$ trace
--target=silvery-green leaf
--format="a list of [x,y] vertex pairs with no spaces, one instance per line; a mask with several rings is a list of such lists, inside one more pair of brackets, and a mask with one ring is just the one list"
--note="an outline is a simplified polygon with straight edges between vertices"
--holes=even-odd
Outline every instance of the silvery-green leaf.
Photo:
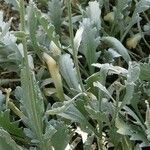
[[130,136],[130,140],[136,141],[135,140],[143,142],[140,144],[140,147],[144,147],[148,146],[149,148],[150,144],[150,143],[147,138],[143,130],[139,126],[131,124],[132,123],[126,122],[122,119],[118,117],[117,116],[116,122],[115,124],[118,129],[117,132],[123,135],[128,135]]
[[7,150],[23,150],[23,148],[22,148],[18,145],[16,143],[12,138],[8,132],[1,128],[0,129],[0,149]]
[[93,21],[95,26],[99,29],[101,28],[101,18],[100,20],[101,12],[100,7],[98,2],[96,1],[92,1],[94,2],[89,2],[89,5],[86,9],[86,13],[88,17],[89,17],[91,21]]
[[44,111],[44,109],[43,98],[40,90],[35,78],[34,72],[33,72],[30,70],[28,70],[30,72],[28,76],[27,69],[24,66],[21,71],[21,81],[22,85],[23,95],[22,101],[21,101],[26,112],[27,116],[29,120],[29,126],[33,133],[36,133],[37,138],[38,138],[38,134],[41,134],[42,130],[43,124],[42,119]]
[[[114,74],[122,75],[126,77],[128,73],[128,69],[127,71],[126,69],[119,66],[113,66],[112,64],[108,64],[107,65],[108,73],[109,75]],[[106,64],[102,64],[97,63],[93,64],[92,65],[96,67],[101,68],[105,65],[106,65]]]
[[140,0],[140,1],[136,3],[136,7],[134,11],[133,16],[134,18],[134,15],[138,14],[147,10],[150,8],[150,1],[148,0]]
[[46,127],[44,137],[45,140],[48,140],[52,138],[57,131],[51,124],[47,124]]
[[129,65],[128,73],[127,78],[127,82],[132,83],[130,82],[134,82],[139,79],[140,71],[140,64],[136,62],[130,62]]
[[18,10],[19,8],[18,0],[5,0],[6,3],[13,5],[13,8],[14,10]]
[[110,98],[114,101],[115,101],[113,97],[111,96],[109,92],[106,88],[107,87],[103,86],[100,82],[95,82],[92,84],[96,87],[97,87],[102,91],[108,96],[110,97],[108,98]]
[[100,37],[98,35],[98,31],[95,26],[94,28],[93,25],[90,20],[89,18],[84,18],[81,24],[81,25],[84,29],[82,36],[81,48],[81,52],[85,55],[88,66],[91,73],[95,72],[94,71],[94,69],[91,65],[92,63],[96,63],[96,62],[98,58],[96,56],[96,50],[100,42]]
[[37,19],[42,27],[46,33],[50,41],[52,40],[58,47],[60,47],[59,36],[57,35],[56,34],[54,25],[51,24],[46,17],[47,16],[44,16],[42,12],[35,6],[34,7],[35,14],[37,18]]
[[87,124],[86,118],[81,114],[83,113],[79,112],[79,111],[72,103],[69,108],[63,112],[59,114],[58,115],[70,120],[74,122],[76,122],[80,123],[84,125],[88,125]]
[[131,62],[131,59],[129,55],[128,50],[124,47],[120,41],[113,37],[107,36],[109,37],[102,37],[102,39],[101,40],[105,43],[109,45],[110,45],[110,47],[117,51],[124,59],[128,64],[130,60]]
[[122,42],[124,38],[134,24],[140,21],[141,21],[141,17],[139,17],[139,15],[140,13],[145,11],[149,9],[150,7],[150,1],[148,0],[140,0],[140,1],[136,3],[136,6],[130,21],[128,25],[125,29],[125,33],[121,40]]
[[122,103],[120,107],[121,108],[127,104],[128,104],[132,103],[130,101],[132,100],[134,92],[135,85],[132,81],[131,83],[125,82],[126,90],[126,92],[122,101]]
[[143,80],[150,81],[150,63],[140,63],[140,79]]
[[[2,104],[4,103],[4,100],[5,96],[3,95],[1,89],[0,92],[0,112],[2,108]],[[0,83],[0,85],[1,85],[1,84]]]
[[74,45],[77,51],[78,51],[80,44],[82,40],[82,35],[84,30],[85,29],[81,26],[77,31],[75,35],[74,41]]
[[61,55],[59,59],[59,63],[60,71],[62,75],[69,87],[74,89],[79,90],[79,85],[77,77],[75,68],[74,67],[73,61],[69,54],[64,54],[62,55]]
[[52,23],[55,27],[56,31],[56,33],[60,34],[61,33],[60,30],[61,25],[62,21],[62,17],[63,7],[62,8],[63,1],[61,0],[52,0],[48,2],[48,7],[50,19]]
[[1,111],[0,112],[0,127],[1,127],[5,130],[9,132],[9,133],[14,135],[15,136],[22,138],[24,138],[25,137],[23,132],[21,128],[17,127],[19,126],[17,122],[11,122],[11,117],[10,119],[11,115],[10,117],[10,111],[8,110],[3,111],[5,112]]
[[113,49],[111,48],[109,48],[108,51],[112,56],[113,58],[117,58],[121,56],[120,54]]
[[55,150],[65,150],[66,147],[69,143],[70,139],[70,135],[67,125],[64,124],[64,123],[60,123],[55,127],[57,131],[56,132],[53,136],[52,139],[52,144]]
[[62,102],[58,102],[54,103],[51,110],[47,110],[46,113],[50,115],[54,115],[65,112],[70,106],[71,105],[73,104],[75,99],[81,95],[81,93],[78,94],[73,98],[67,101]]

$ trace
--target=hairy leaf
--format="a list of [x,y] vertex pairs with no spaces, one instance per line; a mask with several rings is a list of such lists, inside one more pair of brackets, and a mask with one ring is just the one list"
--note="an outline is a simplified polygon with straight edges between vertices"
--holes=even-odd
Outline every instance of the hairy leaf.
[[117,132],[123,135],[128,135],[130,136],[130,140],[134,140],[134,141],[138,140],[136,141],[140,141],[143,142],[139,145],[142,147],[146,146],[150,146],[150,143],[147,139],[146,135],[140,127],[124,121],[124,120],[118,117],[116,120],[116,127],[118,128]]
[[68,144],[70,139],[69,130],[68,130],[66,125],[64,123],[60,123],[55,127],[57,131],[54,135],[52,139],[52,144],[54,148],[54,149],[59,150],[64,150]]
[[101,18],[100,20],[101,12],[100,7],[98,2],[96,1],[92,1],[94,2],[89,2],[89,5],[86,9],[86,13],[88,17],[89,19],[90,17],[90,19],[99,30],[100,30],[101,26]]
[[74,89],[79,90],[79,85],[77,77],[76,70],[75,70],[73,61],[70,56],[69,54],[64,54],[60,56],[59,61],[60,71],[62,75],[69,87]]
[[10,117],[10,112],[11,111],[7,110],[3,112],[1,110],[0,115],[0,127],[1,127],[8,132],[13,135],[18,137],[23,138],[25,137],[25,134],[24,134],[22,129],[18,127],[18,123],[16,122],[11,122],[10,118],[11,116]]
[[28,124],[31,129],[36,136],[37,139],[39,134],[41,134],[42,130],[43,122],[42,124],[42,119],[44,111],[43,98],[41,94],[41,92],[36,82],[35,78],[34,73],[29,70],[30,74],[30,76],[27,75],[27,69],[23,67],[22,71],[21,72],[21,80],[23,92],[23,98],[22,100],[23,106],[26,112],[27,116],[29,120]]
[[52,23],[55,27],[57,35],[58,34],[60,34],[60,29],[62,21],[62,10],[63,12],[62,4],[62,0],[51,0],[50,2],[49,0],[48,7],[49,11],[50,19]]
[[0,149],[9,150],[23,150],[20,146],[16,144],[16,143],[11,137],[9,133],[4,130],[5,129],[0,128]]
[[141,63],[140,66],[140,71],[141,69],[140,74],[140,79],[143,80],[150,81],[150,63]]
[[81,51],[82,51],[86,58],[87,63],[90,71],[92,73],[94,72],[94,68],[90,65],[93,63],[96,63],[97,59],[96,54],[96,50],[100,42],[99,43],[100,37],[97,35],[98,31],[95,26],[94,28],[93,25],[90,20],[89,18],[85,18],[81,24],[81,26],[82,26],[84,30],[82,36]]
[[48,37],[50,41],[52,41],[59,47],[60,47],[59,38],[59,37],[60,36],[56,35],[55,30],[54,24],[53,26],[48,20],[36,6],[34,6],[35,13],[38,20],[40,24],[44,30],[47,34]]
[[101,40],[105,43],[109,45],[121,55],[128,64],[130,60],[131,62],[131,59],[126,48],[124,47],[120,41],[113,37],[107,36],[109,37],[103,37]]

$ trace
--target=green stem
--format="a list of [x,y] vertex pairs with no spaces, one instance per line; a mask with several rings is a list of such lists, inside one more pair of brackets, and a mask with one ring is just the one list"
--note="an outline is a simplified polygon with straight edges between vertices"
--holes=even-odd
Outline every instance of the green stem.
[[78,63],[77,50],[74,45],[74,40],[73,27],[72,22],[72,18],[71,14],[72,16],[71,4],[71,0],[67,0],[68,11],[69,21],[69,29],[71,42],[71,46],[73,51],[73,56],[76,70],[78,79],[81,87],[82,92],[85,92],[85,90],[84,86],[82,82],[81,74],[80,73],[80,69]]
[[[98,123],[98,127],[99,137],[98,135],[97,139],[99,150],[103,150],[102,136],[103,122],[99,120]],[[99,109],[100,113],[101,111],[102,104],[101,106],[102,100],[102,93],[99,89],[98,92],[98,97],[99,103],[98,101]],[[101,117],[101,116],[100,115],[100,117]]]
[[9,84],[11,82],[20,82],[20,79],[0,79],[0,86],[5,84]]

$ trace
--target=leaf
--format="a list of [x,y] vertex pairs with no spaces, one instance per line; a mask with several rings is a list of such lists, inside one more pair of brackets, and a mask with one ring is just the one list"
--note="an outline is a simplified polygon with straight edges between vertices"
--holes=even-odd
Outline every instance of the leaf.
[[79,91],[79,85],[77,77],[76,70],[75,70],[73,61],[70,56],[69,54],[65,54],[61,55],[59,59],[59,63],[60,71],[62,75],[69,87],[75,89]]
[[18,8],[19,5],[17,0],[5,0],[6,3],[14,5],[13,6],[14,11],[15,10],[19,10],[19,6]]
[[134,94],[134,89],[135,85],[132,81],[131,83],[125,82],[126,91],[123,99],[121,104],[120,109],[123,108],[127,103],[129,105],[130,104]]
[[8,132],[13,135],[17,137],[24,138],[25,136],[25,135],[22,130],[22,129],[17,126],[19,126],[17,122],[11,122],[10,117],[10,112],[11,111],[7,110],[3,112],[1,110],[0,115],[0,127],[1,127]]
[[57,129],[55,129],[55,127],[49,123],[46,125],[46,128],[44,136],[44,140],[45,140],[49,141],[47,142],[50,143],[50,139],[53,139],[53,137],[57,131]]
[[52,140],[52,144],[54,148],[54,149],[59,150],[64,150],[69,143],[70,139],[70,134],[68,129],[66,125],[65,124],[60,122],[55,128],[56,128],[57,132],[53,135]]
[[57,95],[60,101],[63,101],[64,99],[64,95],[62,81],[61,76],[59,71],[59,67],[55,60],[49,55],[47,53],[43,53],[43,59],[45,62],[48,68],[50,74],[53,80],[53,82],[55,86],[57,93]]
[[140,0],[140,1],[136,3],[136,7],[133,13],[133,16],[131,17],[134,17],[138,14],[147,10],[150,8],[150,1],[148,0]]
[[59,48],[60,46],[59,37],[60,36],[56,35],[55,30],[54,24],[53,26],[50,22],[49,23],[47,19],[42,13],[36,6],[34,6],[35,14],[40,24],[43,28],[45,32],[46,32],[48,37],[50,41],[53,41]]
[[100,7],[98,2],[96,1],[92,1],[94,2],[89,2],[89,5],[86,9],[86,14],[94,24],[97,28],[99,31],[101,28],[101,18],[100,20],[101,12]]
[[114,101],[115,101],[113,97],[111,96],[109,92],[106,88],[107,87],[103,86],[100,82],[95,82],[92,84],[96,87],[97,87],[102,91],[108,96],[110,97],[108,98],[110,98]]
[[126,69],[119,66],[114,66],[111,64],[105,63],[107,64],[94,63],[96,64],[91,64],[94,66],[100,68],[105,68],[103,67],[107,68],[107,73],[110,75],[115,74],[122,75],[126,77],[128,73],[128,69],[127,71]]
[[74,103],[75,99],[79,97],[82,93],[77,94],[74,98],[73,98],[67,101],[62,102],[58,102],[54,103],[51,110],[47,110],[46,113],[50,115],[55,115],[61,113],[62,113],[67,110],[70,106],[71,105]]
[[100,111],[102,110],[95,110],[95,108],[91,108],[88,104],[88,106],[85,106],[85,109],[88,113],[90,117],[94,120],[103,122],[107,123],[108,121],[108,117],[105,113],[105,112]]
[[150,63],[140,63],[140,79],[143,80],[150,81]]
[[109,45],[110,45],[110,47],[117,51],[124,59],[128,64],[130,60],[131,62],[131,59],[126,48],[124,47],[120,41],[113,37],[107,36],[109,37],[102,37],[102,39],[101,40],[105,43]]
[[92,73],[94,72],[94,68],[91,65],[91,64],[96,63],[96,62],[98,58],[96,56],[96,50],[100,42],[99,39],[100,41],[100,37],[97,35],[98,31],[95,26],[94,28],[89,18],[84,18],[82,23],[81,24],[81,28],[82,26],[84,30],[82,36],[81,50],[85,56],[86,58],[87,63],[91,74]]
[[63,5],[62,0],[52,0],[48,2],[48,8],[49,12],[48,13],[50,17],[50,19],[52,23],[55,27],[56,31],[56,33],[61,34],[60,30],[62,21],[62,14],[63,10],[62,5],[62,3]]
[[117,12],[121,12],[125,10],[129,5],[132,1],[133,0],[121,0],[117,1]]
[[127,122],[126,122],[122,119],[118,117],[116,120],[116,127],[118,128],[117,132],[123,135],[128,135],[130,136],[130,140],[137,141],[141,141],[142,143],[140,145],[141,147],[150,146],[150,143],[147,138],[144,132],[139,126],[133,125]]
[[80,45],[82,40],[82,35],[84,30],[85,29],[81,26],[77,31],[74,38],[74,45],[77,51],[78,51]]
[[81,124],[82,125],[86,126],[87,124],[87,120],[86,119],[79,111],[73,104],[69,105],[71,106],[63,112],[57,115],[67,119],[71,120],[73,122],[77,122]]
[[38,21],[36,16],[35,16],[36,14],[34,8],[34,3],[31,1],[29,4],[29,6],[27,10],[28,10],[27,18],[28,16],[27,22],[29,30],[29,33],[30,39],[32,43],[34,49],[40,59],[41,59],[41,55],[40,54],[41,52],[36,38],[36,34],[38,26]]
[[10,134],[4,130],[5,129],[0,128],[0,149],[7,150],[23,150],[20,146],[19,148],[19,144],[18,146],[15,141],[11,138]]
[[139,64],[136,62],[129,62],[129,66],[128,70],[127,81],[128,83],[135,82],[139,79],[140,71],[140,64]]
[[121,55],[111,48],[109,48],[108,51],[104,51],[104,57],[103,55],[104,62],[110,63],[109,62],[111,63],[114,62],[115,58],[121,57]]
[[93,142],[94,138],[94,136],[92,135],[90,136],[89,136],[84,144],[84,150],[91,150],[91,146]]
[[[127,114],[133,118],[132,121],[130,118],[130,121],[134,122],[134,124],[139,125],[144,131],[145,129],[143,118],[140,118],[136,112],[133,112],[135,111],[130,108],[131,107],[126,106],[123,108],[126,112],[126,114]],[[134,120],[133,121],[133,119],[134,119]]]
[[[1,18],[0,22],[0,26],[1,30],[0,39],[3,38],[9,34],[10,34],[9,31],[11,24],[12,18],[7,22],[2,21],[4,20],[3,13],[4,12],[0,11],[0,20]],[[6,40],[7,40],[7,39],[6,38]]]
[[141,20],[141,18],[139,16],[140,13],[145,11],[149,9],[150,7],[150,1],[148,0],[140,0],[140,1],[136,3],[136,6],[130,21],[129,22],[128,26],[125,28],[125,34],[121,40],[122,42],[123,39],[129,31],[134,24]]
[[[0,91],[0,110],[1,112],[3,108],[3,104],[5,100],[4,101],[5,96],[3,95],[1,89]],[[1,84],[0,83],[0,85],[1,85]]]
[[37,134],[42,134],[39,132],[42,132],[42,128],[43,124],[42,119],[44,111],[43,98],[41,94],[41,92],[39,88],[35,79],[34,73],[30,70],[29,69],[29,74],[28,76],[27,70],[24,66],[21,71],[21,82],[23,93],[23,97],[22,101],[21,101],[25,110],[25,115],[26,113],[29,120],[28,119],[28,123],[27,121],[28,125],[31,129],[33,133],[38,137],[35,138],[38,138],[39,135]]

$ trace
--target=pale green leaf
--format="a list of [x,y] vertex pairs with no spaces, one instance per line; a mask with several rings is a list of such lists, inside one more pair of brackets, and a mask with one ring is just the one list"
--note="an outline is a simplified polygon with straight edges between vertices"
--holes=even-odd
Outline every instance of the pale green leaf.
[[62,102],[58,102],[54,103],[51,110],[47,110],[46,113],[50,115],[55,115],[61,113],[63,113],[65,111],[74,103],[75,99],[79,97],[82,93],[80,93],[73,98],[67,101]]
[[20,146],[16,144],[16,143],[11,137],[9,133],[4,130],[5,129],[0,128],[0,149],[3,150],[23,150]]
[[53,136],[52,139],[52,144],[54,148],[54,149],[59,150],[64,150],[69,143],[70,138],[70,134],[68,129],[66,125],[64,123],[60,123],[55,127],[57,131]]
[[124,47],[120,41],[113,37],[107,36],[109,37],[103,37],[101,40],[105,43],[109,45],[110,45],[110,47],[117,51],[124,59],[127,63],[130,63],[128,62],[132,60],[131,59],[129,55],[128,50]]
[[48,2],[48,7],[50,19],[52,23],[55,27],[56,31],[56,33],[60,34],[61,33],[60,30],[61,25],[62,21],[62,14],[63,10],[62,5],[62,3],[63,5],[62,0],[52,0]]
[[109,92],[106,88],[107,87],[103,86],[100,82],[95,82],[92,84],[96,87],[97,87],[102,91],[108,96],[110,97],[108,98],[110,98],[114,101],[115,101],[113,97],[111,96]]
[[25,136],[22,129],[18,127],[20,125],[16,122],[11,122],[10,118],[11,116],[10,117],[10,112],[11,111],[7,110],[3,112],[1,110],[0,115],[0,127],[1,127],[5,130],[9,132],[11,134],[18,137],[22,138],[26,137]]
[[100,20],[101,12],[100,7],[98,2],[96,1],[92,1],[94,2],[89,2],[89,5],[86,9],[86,13],[88,17],[89,19],[90,17],[91,22],[93,22],[95,26],[99,29],[101,28],[101,18]]
[[121,108],[127,104],[130,104],[134,94],[134,91],[135,85],[132,81],[131,83],[125,82],[126,92],[122,101],[122,103],[120,107]]
[[30,70],[29,71],[29,77],[27,71],[27,70],[24,66],[23,69],[21,71],[21,81],[23,93],[23,96],[22,103],[28,118],[29,119],[28,124],[32,131],[33,132],[37,134],[41,134],[36,131],[41,132],[38,130],[42,130],[42,128],[43,124],[42,119],[44,111],[44,109],[43,98],[40,90],[37,84],[34,73]]
[[76,70],[75,70],[73,61],[69,54],[63,54],[65,55],[61,55],[59,59],[59,61],[60,71],[62,75],[69,87],[74,89],[79,90],[79,85],[77,77]]
[[91,65],[91,64],[96,63],[96,62],[98,58],[96,56],[96,50],[100,42],[100,37],[98,35],[98,31],[95,26],[94,28],[93,25],[90,20],[89,18],[84,18],[82,24],[81,22],[81,27],[85,28],[84,29],[82,36],[81,49],[82,53],[85,55],[88,66],[91,73],[95,72],[94,71],[94,69]]
[[116,120],[116,127],[118,128],[117,132],[123,135],[128,135],[130,136],[130,140],[137,141],[135,140],[139,141],[143,142],[139,145],[142,147],[146,146],[150,146],[150,143],[147,138],[144,131],[138,126],[134,125],[124,121],[124,120],[118,117]]
[[141,69],[140,74],[140,79],[143,80],[150,81],[150,63],[140,63],[140,71]]
[[130,62],[129,65],[127,78],[127,82],[129,83],[137,81],[139,79],[140,71],[140,64],[136,62]]

